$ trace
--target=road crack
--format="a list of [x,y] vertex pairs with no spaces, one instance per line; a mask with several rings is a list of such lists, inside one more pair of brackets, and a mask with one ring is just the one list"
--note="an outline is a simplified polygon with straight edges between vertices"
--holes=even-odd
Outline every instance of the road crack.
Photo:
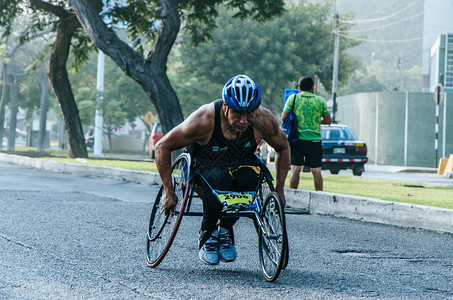
[[25,248],[32,249],[33,251],[33,247],[30,246],[20,242],[16,241],[11,238],[4,235],[1,235],[0,233],[0,238],[1,238],[9,242],[20,246]]

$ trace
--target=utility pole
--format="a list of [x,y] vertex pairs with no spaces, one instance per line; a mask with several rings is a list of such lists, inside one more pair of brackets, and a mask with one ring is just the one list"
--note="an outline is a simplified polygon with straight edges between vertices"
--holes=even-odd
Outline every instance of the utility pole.
[[334,0],[333,5],[334,3],[334,24],[333,33],[335,38],[334,45],[333,71],[332,86],[332,95],[333,99],[332,114],[332,119],[333,123],[336,123],[336,117],[337,105],[336,100],[337,96],[338,76],[338,72],[339,50],[339,15],[336,8],[336,0]]
[[103,129],[103,120],[102,111],[100,107],[102,103],[103,99],[104,83],[104,73],[105,55],[100,49],[98,52],[97,81],[97,94],[98,92],[97,101],[97,106],[95,114],[95,124],[94,143],[94,147],[93,156],[102,156],[102,151]]
[[402,52],[399,52],[398,60],[397,65],[398,70],[399,72],[399,76],[397,85],[396,89],[398,92],[401,91],[402,83]]

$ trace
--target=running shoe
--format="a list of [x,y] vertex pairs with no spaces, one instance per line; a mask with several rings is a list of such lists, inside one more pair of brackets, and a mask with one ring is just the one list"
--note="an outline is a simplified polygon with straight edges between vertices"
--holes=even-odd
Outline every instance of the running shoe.
[[219,234],[219,240],[218,253],[221,261],[224,262],[232,262],[236,259],[237,255],[237,252],[235,247],[230,236],[229,230],[226,229],[222,227],[220,227]]
[[[219,263],[218,238],[219,233],[218,230],[213,231],[211,234],[204,244],[199,249],[199,257],[205,264],[212,265],[216,265]],[[204,231],[200,233],[199,240],[200,244],[203,239],[203,238],[207,233],[207,231]]]

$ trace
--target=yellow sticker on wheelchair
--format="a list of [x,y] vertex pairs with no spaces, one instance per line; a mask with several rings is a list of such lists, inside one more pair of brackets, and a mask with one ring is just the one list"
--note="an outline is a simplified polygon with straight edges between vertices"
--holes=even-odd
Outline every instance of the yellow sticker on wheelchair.
[[230,206],[236,204],[247,204],[252,203],[253,199],[253,195],[249,193],[242,193],[239,192],[235,193],[224,193],[218,194],[219,199],[222,204],[228,206]]

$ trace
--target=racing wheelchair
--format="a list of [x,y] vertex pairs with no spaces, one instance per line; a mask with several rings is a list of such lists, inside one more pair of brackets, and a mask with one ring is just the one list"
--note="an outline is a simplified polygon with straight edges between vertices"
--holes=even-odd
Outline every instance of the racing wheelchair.
[[[247,217],[253,220],[254,226],[258,236],[259,258],[263,275],[267,281],[272,282],[276,280],[280,273],[288,265],[289,251],[284,210],[281,199],[274,189],[272,176],[262,160],[257,156],[260,165],[257,185],[254,191],[240,192],[224,191],[212,189],[213,193],[223,205],[222,215],[237,217]],[[159,191],[152,208],[147,237],[146,260],[149,267],[154,268],[160,264],[168,252],[174,240],[182,220],[183,216],[202,216],[202,212],[190,211],[192,200],[199,197],[196,192],[197,188],[195,183],[194,176],[203,176],[192,168],[192,161],[190,153],[182,153],[173,162],[171,175],[175,193],[178,198],[178,202],[173,213],[165,214],[161,202],[165,194],[162,185]]]

